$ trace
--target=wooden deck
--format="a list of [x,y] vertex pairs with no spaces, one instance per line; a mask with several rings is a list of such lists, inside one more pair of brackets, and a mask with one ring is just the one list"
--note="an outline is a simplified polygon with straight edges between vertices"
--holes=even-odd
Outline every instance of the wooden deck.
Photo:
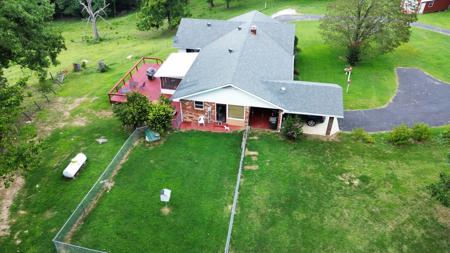
[[153,80],[149,80],[146,73],[147,69],[151,67],[158,69],[163,61],[157,58],[143,57],[111,88],[108,94],[110,103],[123,103],[127,101],[127,93],[133,92],[137,92],[144,95],[151,101],[158,101],[161,94],[161,83],[160,78],[154,78]]

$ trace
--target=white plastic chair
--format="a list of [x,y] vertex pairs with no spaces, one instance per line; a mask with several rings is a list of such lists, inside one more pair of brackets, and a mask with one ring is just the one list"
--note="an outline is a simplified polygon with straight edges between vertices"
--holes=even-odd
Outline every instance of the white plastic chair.
[[198,121],[198,125],[202,125],[205,126],[205,116],[201,115],[200,117],[199,115]]

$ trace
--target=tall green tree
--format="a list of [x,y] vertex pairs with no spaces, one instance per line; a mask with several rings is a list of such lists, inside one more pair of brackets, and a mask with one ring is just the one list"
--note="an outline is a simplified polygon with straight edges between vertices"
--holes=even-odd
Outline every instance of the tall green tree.
[[403,12],[401,6],[402,0],[337,0],[328,6],[326,14],[322,20],[320,26],[322,35],[327,43],[334,46],[343,47],[347,49],[347,53],[346,57],[349,64],[355,65],[361,60],[362,56],[374,54],[380,54],[392,51],[403,43],[408,42],[411,35],[410,24],[418,19],[415,14],[407,14]]
[[210,8],[212,8],[216,5],[214,5],[214,0],[207,0],[207,4],[208,3]]
[[21,106],[23,99],[24,81],[11,86],[3,76],[3,70],[13,65],[18,65],[38,72],[41,77],[46,76],[46,69],[52,64],[57,64],[56,56],[65,48],[63,37],[50,28],[49,23],[54,12],[54,6],[47,0],[34,1],[26,0],[0,0],[0,7],[0,127],[0,177],[10,179],[13,174],[32,167],[38,152],[38,145],[30,139],[24,139],[17,123],[22,110]]
[[137,25],[138,29],[143,31],[152,29],[158,29],[163,26],[165,21],[167,21],[169,28],[173,28],[178,25],[182,17],[190,16],[190,14],[185,0],[143,0],[142,4],[141,9],[138,16],[139,19]]

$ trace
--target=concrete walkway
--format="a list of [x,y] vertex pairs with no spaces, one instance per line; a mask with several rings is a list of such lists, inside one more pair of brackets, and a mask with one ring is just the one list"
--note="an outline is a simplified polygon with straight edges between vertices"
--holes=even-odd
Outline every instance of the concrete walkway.
[[[321,19],[324,15],[316,14],[298,14],[294,15],[281,15],[274,18],[275,19],[282,22],[303,21],[316,21]],[[418,22],[416,22],[411,24],[411,26],[418,28],[435,32],[450,36],[450,30]]]
[[383,108],[366,110],[345,111],[343,119],[339,121],[341,130],[346,131],[350,131],[355,128],[362,128],[369,132],[388,131],[400,124],[404,123],[411,126],[415,123],[422,122],[429,124],[431,126],[438,126],[450,124],[450,84],[434,79],[419,69],[409,68],[397,68],[397,72],[399,84],[397,93],[392,102]]

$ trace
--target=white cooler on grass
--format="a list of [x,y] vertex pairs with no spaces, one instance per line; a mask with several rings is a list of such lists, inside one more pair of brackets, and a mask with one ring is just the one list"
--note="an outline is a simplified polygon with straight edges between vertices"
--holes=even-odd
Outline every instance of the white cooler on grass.
[[71,161],[68,166],[64,169],[63,174],[64,177],[73,179],[77,173],[82,167],[85,163],[87,159],[86,155],[82,153],[78,153]]

